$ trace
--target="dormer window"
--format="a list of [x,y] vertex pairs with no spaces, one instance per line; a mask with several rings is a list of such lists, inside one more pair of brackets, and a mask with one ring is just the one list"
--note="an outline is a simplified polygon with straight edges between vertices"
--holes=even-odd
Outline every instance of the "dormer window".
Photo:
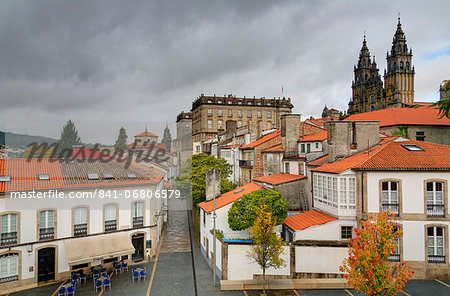
[[133,173],[127,173],[127,177],[130,179],[136,179],[137,178],[135,174]]
[[91,180],[98,180],[99,178],[98,174],[96,173],[88,173],[88,179]]
[[402,144],[401,146],[408,150],[409,151],[424,151],[424,149],[417,145],[413,144]]
[[103,173],[103,178],[106,179],[114,179],[114,175],[111,173]]
[[11,176],[9,175],[2,175],[4,176],[0,176],[0,182],[10,182],[11,180]]

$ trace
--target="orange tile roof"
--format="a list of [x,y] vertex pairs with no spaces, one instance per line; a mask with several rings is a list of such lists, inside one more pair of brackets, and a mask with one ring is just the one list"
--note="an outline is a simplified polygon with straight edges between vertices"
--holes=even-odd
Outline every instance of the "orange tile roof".
[[146,129],[145,131],[135,136],[136,137],[146,136],[151,137],[157,137],[156,135],[152,133],[147,131]]
[[[319,167],[312,170],[317,172],[340,173],[349,169],[374,170],[450,170],[450,146],[426,142],[412,140],[400,141],[392,141],[400,137],[391,137],[387,138],[383,138],[378,145],[370,148],[366,150],[332,163],[326,163]],[[403,145],[414,144],[422,148],[424,151],[410,151],[403,147]]]
[[236,145],[231,145],[220,148],[223,149],[230,149],[238,147],[240,147],[243,145],[241,144],[234,144]]
[[301,175],[290,174],[282,173],[277,173],[279,174],[275,174],[256,178],[253,179],[253,181],[275,185],[277,185],[291,182],[299,180],[305,179],[308,177]]
[[[112,162],[106,163],[97,162],[85,163],[75,163],[71,164],[52,159],[33,159],[29,160],[22,158],[20,159],[0,159],[0,175],[7,175],[11,176],[11,181],[7,182],[0,182],[0,192],[25,191],[38,190],[61,189],[87,188],[98,187],[112,187],[151,184],[159,183],[162,179],[162,176],[152,177],[147,177],[137,171],[125,169],[119,165]],[[99,175],[100,180],[89,180],[86,174],[91,172]],[[114,173],[115,179],[103,179],[102,172],[107,172]],[[38,174],[48,174],[51,180],[38,180]],[[127,172],[136,174],[137,179],[131,179],[124,177]],[[115,174],[113,168],[116,167]]]
[[328,154],[323,156],[322,156],[312,161],[307,163],[306,165],[315,166],[320,166],[327,162],[328,160]]
[[326,214],[320,212],[316,210],[312,210],[304,212],[298,214],[289,216],[285,219],[283,223],[294,231],[301,230],[314,226],[324,224],[333,221],[337,220],[337,219]]
[[324,123],[331,120],[335,120],[338,118],[336,117],[322,117],[324,118],[311,119],[307,119],[307,121],[309,121],[311,123],[323,128],[324,127]]
[[281,144],[274,146],[266,149],[261,152],[284,152],[285,150],[282,146]]
[[[260,185],[252,182],[221,195],[220,197],[216,198],[216,210],[234,202],[235,201],[240,199],[244,195],[264,188]],[[198,204],[198,206],[204,210],[205,212],[210,213],[213,211],[213,200],[205,201]]]
[[438,117],[439,108],[417,107],[419,108],[389,108],[352,115],[344,119],[347,121],[370,120],[380,120],[380,127],[394,126],[399,125],[429,125],[450,126],[450,119],[444,117],[440,119]]
[[327,130],[320,132],[316,134],[310,135],[306,135],[302,138],[299,139],[299,142],[304,142],[319,141],[323,141],[327,140]]
[[241,147],[240,149],[250,149],[255,147],[278,136],[279,135],[281,135],[281,131],[282,130],[278,129],[272,133],[266,135],[255,141]]

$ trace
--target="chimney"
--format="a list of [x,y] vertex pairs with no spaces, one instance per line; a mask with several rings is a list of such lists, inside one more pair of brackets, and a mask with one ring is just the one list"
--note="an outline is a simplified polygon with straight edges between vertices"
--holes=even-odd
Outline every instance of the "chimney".
[[364,150],[375,145],[379,142],[380,138],[380,129],[379,127],[380,121],[352,121],[353,133],[352,146],[356,146],[356,153]]
[[227,120],[226,123],[226,128],[225,139],[227,140],[233,138],[233,137],[236,133],[237,125],[237,121],[233,120]]
[[[212,200],[214,197],[214,192],[216,198],[220,196],[220,170],[216,168],[212,168],[214,169],[206,169],[205,188],[206,201]],[[215,180],[215,190],[214,187],[214,178]]]
[[300,138],[300,124],[301,114],[285,114],[281,116],[281,129],[282,145],[284,149],[286,149],[284,156],[287,157],[298,156],[298,141]]
[[327,130],[328,154],[328,162],[333,162],[342,158],[350,155],[350,146],[352,143],[351,133],[351,129],[352,121],[328,121],[323,124]]

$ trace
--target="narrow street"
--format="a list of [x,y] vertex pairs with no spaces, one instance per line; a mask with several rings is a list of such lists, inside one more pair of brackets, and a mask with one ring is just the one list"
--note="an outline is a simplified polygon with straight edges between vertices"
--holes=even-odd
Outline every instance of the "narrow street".
[[228,292],[220,291],[220,287],[219,280],[216,281],[216,287],[213,286],[213,275],[212,271],[207,264],[200,251],[199,245],[195,236],[195,232],[189,212],[185,200],[177,200],[173,199],[169,201],[168,222],[164,230],[161,248],[157,260],[156,267],[150,293],[151,296],[164,295],[242,295],[242,292]]

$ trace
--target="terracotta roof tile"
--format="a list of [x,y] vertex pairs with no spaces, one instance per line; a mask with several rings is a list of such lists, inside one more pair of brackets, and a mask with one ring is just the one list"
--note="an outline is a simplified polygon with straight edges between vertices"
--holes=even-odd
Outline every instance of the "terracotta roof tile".
[[256,178],[253,179],[253,181],[270,184],[275,185],[277,185],[291,182],[299,180],[305,179],[308,177],[301,175],[290,174],[282,173],[277,173],[279,174],[275,174]]
[[327,131],[323,131],[316,134],[309,135],[305,135],[304,137],[299,139],[300,142],[304,142],[319,141],[323,141],[327,140]]
[[337,220],[337,219],[326,214],[320,212],[316,210],[311,210],[305,212],[294,215],[289,216],[285,219],[283,223],[294,231],[301,230],[314,226],[324,224],[333,221]]
[[440,119],[438,117],[439,108],[417,107],[419,108],[390,108],[368,112],[352,115],[344,119],[347,121],[370,120],[380,120],[380,127],[403,125],[439,125],[450,126],[450,119],[444,117]]
[[135,136],[136,137],[148,136],[149,137],[157,137],[156,135],[152,133],[147,131],[146,129],[145,131]]
[[[240,199],[244,195],[264,188],[260,185],[252,182],[221,195],[220,197],[216,198],[216,210],[234,202],[235,201]],[[198,204],[198,206],[204,210],[205,212],[210,213],[213,211],[213,200],[205,201]]]
[[278,129],[272,133],[266,135],[255,141],[241,147],[240,149],[250,149],[255,147],[278,136],[281,135],[281,131],[282,130]]
[[281,144],[274,146],[266,149],[261,152],[284,152],[285,150],[282,146]]

